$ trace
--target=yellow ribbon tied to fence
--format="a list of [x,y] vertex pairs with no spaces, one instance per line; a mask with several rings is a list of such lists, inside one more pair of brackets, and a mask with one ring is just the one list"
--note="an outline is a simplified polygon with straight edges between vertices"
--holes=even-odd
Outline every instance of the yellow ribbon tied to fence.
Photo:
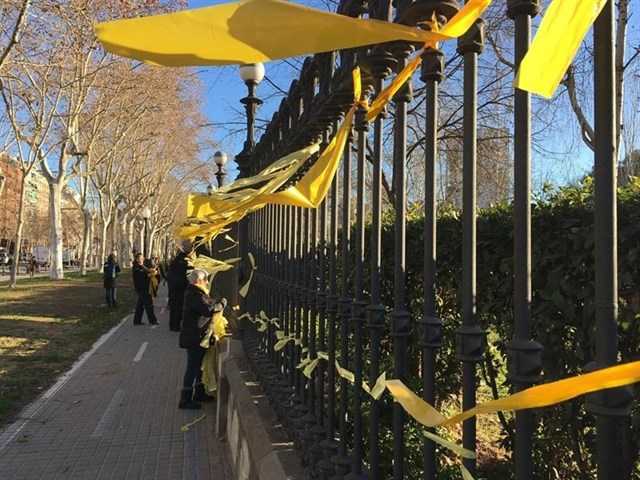
[[[355,18],[280,0],[242,0],[242,1],[154,16],[113,21],[98,24],[95,29],[99,39],[109,52],[149,63],[167,66],[220,65],[264,62],[291,57],[402,40],[423,45],[447,39],[446,35],[404,25],[376,20]],[[465,10],[469,18],[461,16],[458,21],[470,20],[469,26],[480,13],[478,6],[488,5],[491,0],[470,0],[474,7]]]
[[[98,38],[109,52],[153,64],[168,66],[220,65],[263,62],[290,57],[396,41],[404,41],[432,46],[441,41],[459,37],[475,22],[489,5],[492,0],[471,0],[441,29],[426,30],[410,26],[370,19],[355,18],[279,0],[242,0],[242,1],[154,16],[119,20],[101,23],[95,27]],[[553,0],[544,17],[530,50],[522,61],[515,83],[517,87],[547,97],[552,96],[576,53],[587,32],[605,5],[607,0]]]
[[640,361],[637,361],[603,369],[557,381],[532,387],[506,397],[480,404],[475,407],[448,418],[445,417],[433,407],[419,397],[399,380],[388,380],[385,385],[395,400],[403,406],[407,413],[424,426],[431,427],[440,426],[449,427],[462,422],[476,415],[495,413],[499,411],[514,411],[551,406],[583,395],[601,390],[629,385],[640,381]]
[[257,267],[255,263],[255,259],[252,253],[248,251],[248,258],[250,266],[249,278],[245,284],[240,288],[239,293],[244,299],[247,295],[254,275],[254,273],[257,269]]
[[553,0],[545,13],[537,33],[527,54],[523,60],[515,80],[515,87],[549,98],[553,95],[574,58],[579,47],[589,29],[606,4],[606,0]]

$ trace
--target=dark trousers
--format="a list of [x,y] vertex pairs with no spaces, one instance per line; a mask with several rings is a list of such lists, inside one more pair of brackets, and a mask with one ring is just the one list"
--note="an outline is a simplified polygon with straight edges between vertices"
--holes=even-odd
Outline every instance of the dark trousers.
[[184,389],[191,389],[196,384],[202,383],[202,372],[201,368],[203,359],[206,352],[204,348],[199,346],[195,347],[187,348],[187,361],[186,370],[184,375],[183,386]]
[[106,287],[105,290],[106,302],[107,306],[115,306],[116,304],[116,288],[114,287]]
[[170,292],[169,304],[170,316],[170,320],[169,325],[171,330],[178,331],[180,330],[182,321],[184,300],[184,290],[174,290]]
[[149,323],[153,324],[158,323],[154,311],[153,304],[153,300],[150,294],[145,292],[146,293],[138,293],[138,297],[134,317],[134,324],[138,324],[142,323],[142,316],[144,310],[146,312]]

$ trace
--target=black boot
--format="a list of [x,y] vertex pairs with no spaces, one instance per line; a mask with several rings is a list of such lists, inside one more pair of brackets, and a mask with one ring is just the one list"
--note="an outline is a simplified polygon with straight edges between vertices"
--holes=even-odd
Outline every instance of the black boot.
[[181,398],[179,404],[179,408],[182,409],[193,410],[197,410],[201,408],[201,405],[197,402],[193,400],[193,389],[182,389],[181,394]]
[[213,396],[208,395],[205,390],[204,385],[200,383],[195,386],[195,392],[193,398],[195,401],[200,402],[211,402],[215,400],[215,397]]

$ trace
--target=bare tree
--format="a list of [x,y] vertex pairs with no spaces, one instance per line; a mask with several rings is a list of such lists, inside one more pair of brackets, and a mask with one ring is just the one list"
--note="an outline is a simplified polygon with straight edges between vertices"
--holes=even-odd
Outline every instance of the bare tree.
[[0,43],[0,69],[1,71],[12,50],[18,43],[21,35],[27,24],[29,10],[33,0],[4,0],[7,2],[2,6],[0,6]]
[[14,241],[15,260],[12,265],[10,285],[15,288],[17,276],[25,216],[25,198],[26,184],[30,176],[39,165],[46,150],[46,142],[54,128],[54,117],[60,98],[59,92],[53,92],[51,87],[58,76],[54,67],[44,65],[30,70],[29,75],[0,77],[0,90],[3,100],[5,113],[11,126],[15,142],[14,150],[21,173],[20,193],[19,194],[17,226]]
[[[616,23],[615,53],[616,119],[616,146],[620,147],[624,126],[627,107],[632,107],[626,103],[626,82],[634,75],[637,61],[640,56],[640,44],[633,46],[627,58],[627,52],[629,47],[628,42],[629,21],[632,16],[631,10],[632,2],[628,0],[617,0],[615,5],[617,10]],[[583,50],[574,63],[569,69],[563,81],[571,109],[578,124],[584,144],[592,150],[594,149],[594,132],[588,100],[592,95],[593,54],[591,42],[587,40],[587,48]],[[631,115],[636,115],[631,108]]]

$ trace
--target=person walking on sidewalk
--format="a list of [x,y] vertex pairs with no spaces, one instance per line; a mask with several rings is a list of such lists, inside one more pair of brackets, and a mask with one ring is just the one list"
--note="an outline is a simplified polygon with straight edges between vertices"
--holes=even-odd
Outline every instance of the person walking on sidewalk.
[[170,320],[169,325],[171,331],[180,331],[183,312],[183,307],[185,292],[189,283],[187,276],[189,272],[192,268],[190,264],[190,256],[193,251],[193,244],[188,240],[184,240],[179,251],[173,261],[170,263],[167,274],[167,278],[169,297]]
[[144,265],[144,258],[142,254],[136,254],[132,271],[134,287],[138,297],[133,321],[134,325],[141,325],[143,311],[145,311],[150,324],[157,326],[158,322],[154,312],[153,301],[150,291],[150,282],[149,271]]
[[181,348],[187,349],[187,363],[179,405],[179,409],[200,409],[200,402],[212,401],[214,397],[207,396],[202,380],[202,363],[206,350],[200,344],[207,332],[214,313],[223,311],[226,305],[226,299],[222,299],[218,302],[214,301],[209,294],[207,272],[195,268],[189,275],[189,284],[185,293],[183,319],[179,342]]
[[116,280],[117,276],[120,272],[120,268],[117,262],[115,254],[111,252],[103,266],[103,282],[105,290],[106,301],[107,307],[116,307]]

